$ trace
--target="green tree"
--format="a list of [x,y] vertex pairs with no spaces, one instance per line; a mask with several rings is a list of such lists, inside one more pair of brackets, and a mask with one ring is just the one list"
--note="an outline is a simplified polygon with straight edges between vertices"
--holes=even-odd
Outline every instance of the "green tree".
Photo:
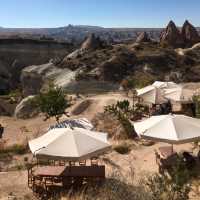
[[65,95],[62,89],[57,87],[56,89],[54,86],[50,86],[47,92],[41,93],[39,95],[37,101],[39,107],[42,113],[43,112],[45,115],[46,119],[48,119],[52,117],[56,117],[55,118],[58,123],[60,118],[64,113],[66,115],[65,109],[70,106],[70,103],[66,100]]

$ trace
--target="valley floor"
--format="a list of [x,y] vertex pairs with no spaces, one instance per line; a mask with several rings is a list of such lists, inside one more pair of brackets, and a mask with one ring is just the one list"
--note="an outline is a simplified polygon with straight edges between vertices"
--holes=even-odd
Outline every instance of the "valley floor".
[[[151,146],[146,146],[142,145],[135,141],[125,141],[131,145],[131,151],[127,154],[122,155],[113,150],[101,157],[101,161],[106,165],[106,175],[109,176],[115,172],[119,173],[121,177],[128,178],[134,175],[134,180],[137,184],[139,180],[145,177],[146,174],[150,174],[158,171],[157,165],[155,161],[155,157],[154,150],[160,146],[167,145],[162,143],[157,143]],[[23,164],[25,156],[30,162],[31,158],[31,154],[29,153],[25,155],[14,156],[15,160],[11,160],[13,162],[6,166],[6,164],[0,160],[0,164],[2,164],[2,172],[0,172],[0,200],[8,199],[8,197],[13,195],[17,197],[17,199],[34,199],[32,192],[27,186],[27,171],[12,166]],[[22,120],[6,117],[0,117],[0,121],[5,127],[5,132],[3,136],[3,140],[5,141],[5,145],[22,144],[27,143],[27,140],[36,137],[41,134],[45,133],[50,124],[56,123],[52,120],[44,122],[42,116],[40,116],[33,119]],[[78,116],[70,116],[73,117],[85,117],[92,121],[97,112],[102,112],[105,106],[113,103],[118,100],[127,99],[126,95],[119,93],[110,93],[108,94],[100,95],[88,97],[86,99],[91,99],[91,105]],[[192,144],[187,144],[183,145],[177,145],[174,147],[175,151],[192,151]],[[191,200],[198,200],[199,197],[191,195]],[[113,145],[121,142],[118,141],[111,141]],[[85,99],[79,99],[76,104],[78,104]],[[71,109],[73,110],[77,105],[74,105]],[[10,169],[5,169],[9,167],[10,165]]]

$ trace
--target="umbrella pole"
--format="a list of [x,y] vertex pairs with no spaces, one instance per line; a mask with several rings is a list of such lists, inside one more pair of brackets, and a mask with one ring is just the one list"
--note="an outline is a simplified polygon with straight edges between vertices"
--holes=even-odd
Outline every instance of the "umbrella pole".
[[172,154],[174,152],[173,143],[172,145]]

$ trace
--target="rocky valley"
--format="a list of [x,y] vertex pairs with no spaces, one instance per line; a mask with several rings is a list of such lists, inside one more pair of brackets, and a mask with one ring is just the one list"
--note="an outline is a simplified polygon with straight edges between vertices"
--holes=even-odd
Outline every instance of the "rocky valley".
[[72,45],[68,43],[64,42],[51,41],[45,40],[17,38],[11,38],[7,39],[3,38],[5,39],[0,39],[0,94],[7,93],[11,89],[16,89],[19,85],[21,72],[24,67],[31,65],[37,65],[49,62],[49,60],[53,60],[56,62],[63,58],[66,54],[72,50]]
[[0,40],[0,90],[1,94],[7,93],[14,90],[21,89],[23,97],[37,94],[41,90],[46,88],[50,82],[72,93],[86,93],[118,90],[123,80],[133,80],[135,87],[140,87],[148,84],[156,80],[169,80],[177,82],[196,82],[200,81],[200,38],[198,32],[194,26],[186,20],[182,28],[177,28],[174,22],[170,21],[167,27],[160,33],[159,40],[155,40],[149,32],[141,32],[136,39],[132,38],[129,42],[111,43],[103,39],[95,33],[90,33],[81,45],[73,44],[56,40],[44,39],[12,38],[5,38]]

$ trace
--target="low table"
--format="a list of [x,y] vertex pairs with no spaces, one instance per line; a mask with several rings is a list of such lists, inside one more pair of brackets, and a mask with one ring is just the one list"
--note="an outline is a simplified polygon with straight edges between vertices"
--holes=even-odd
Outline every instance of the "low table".
[[33,174],[37,176],[45,177],[49,176],[47,177],[53,177],[57,176],[57,177],[62,175],[63,171],[65,170],[65,166],[40,166],[42,167],[38,167],[35,169]]

